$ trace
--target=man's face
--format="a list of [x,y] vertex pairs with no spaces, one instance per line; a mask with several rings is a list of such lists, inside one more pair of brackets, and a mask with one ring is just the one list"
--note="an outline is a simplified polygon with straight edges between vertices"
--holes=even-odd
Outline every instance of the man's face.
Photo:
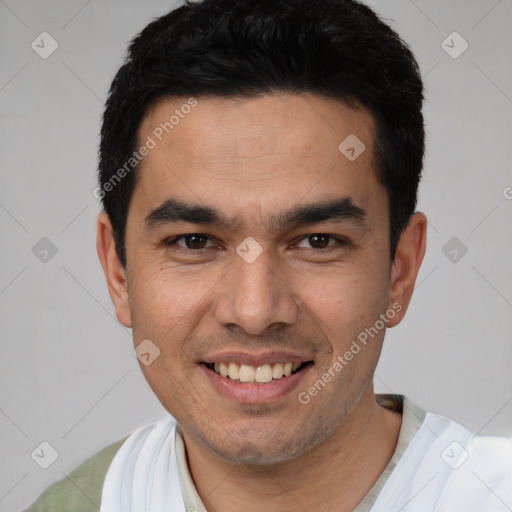
[[[288,461],[326,440],[344,421],[370,384],[380,352],[385,329],[380,329],[342,369],[334,372],[335,362],[349,350],[353,341],[391,307],[388,210],[387,193],[376,177],[373,144],[374,123],[367,111],[351,109],[337,101],[310,96],[278,95],[251,99],[197,98],[197,105],[159,141],[153,131],[168,120],[188,99],[165,99],[152,106],[138,131],[141,145],[151,136],[157,144],[144,159],[129,209],[126,232],[128,309],[117,313],[126,325],[131,325],[136,346],[148,338],[161,352],[151,365],[140,365],[155,394],[193,442],[229,459],[244,462]],[[350,147],[343,153],[337,148],[351,133],[364,143],[366,149],[353,161]],[[334,377],[305,403],[305,393],[329,370]],[[294,373],[283,377],[292,362]],[[317,208],[333,202],[330,208]]]

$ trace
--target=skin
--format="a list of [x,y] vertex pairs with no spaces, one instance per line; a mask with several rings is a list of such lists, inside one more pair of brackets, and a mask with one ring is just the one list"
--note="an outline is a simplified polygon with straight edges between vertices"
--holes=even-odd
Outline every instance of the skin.
[[[185,440],[190,470],[198,492],[209,511],[254,510],[302,510],[329,511],[352,510],[377,480],[394,453],[402,416],[379,406],[375,399],[372,380],[386,329],[382,329],[306,406],[298,401],[297,393],[308,390],[349,348],[353,340],[395,304],[402,308],[387,325],[396,326],[405,315],[425,250],[426,217],[416,212],[401,237],[393,263],[389,258],[388,200],[386,190],[377,180],[372,149],[375,128],[372,116],[364,109],[353,109],[338,101],[309,95],[279,94],[248,99],[197,98],[198,104],[144,159],[129,209],[126,234],[127,267],[123,269],[115,250],[110,222],[105,212],[98,217],[98,252],[119,322],[132,329],[135,346],[149,338],[162,352],[150,366],[140,365],[145,377],[164,407],[177,419]],[[240,404],[216,391],[199,364],[215,351],[226,348],[254,353],[269,350],[291,350],[314,362],[295,390],[268,404]],[[345,220],[273,230],[267,217],[296,206],[345,196],[366,212],[364,223]],[[229,230],[221,226],[186,223],[159,225],[150,230],[143,219],[170,197],[214,207],[238,223]],[[161,122],[165,122],[188,98],[165,98],[151,107],[139,128],[139,141],[144,141]],[[171,237],[192,233],[206,234],[211,239],[203,250],[164,245]],[[349,161],[337,147],[350,134],[356,134],[367,148],[355,161]],[[245,237],[253,237],[264,250],[250,265],[235,252]],[[318,232],[345,240],[344,245],[331,238],[327,249],[312,245],[307,237]]]

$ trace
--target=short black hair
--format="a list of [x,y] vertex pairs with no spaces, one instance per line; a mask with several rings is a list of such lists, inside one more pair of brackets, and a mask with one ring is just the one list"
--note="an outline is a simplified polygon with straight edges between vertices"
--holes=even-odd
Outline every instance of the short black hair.
[[187,0],[185,4],[150,23],[131,41],[127,58],[112,82],[104,113],[99,154],[99,196],[112,224],[117,253],[122,264],[126,266],[125,234],[128,209],[137,179],[138,161],[132,157],[139,147],[138,134],[140,125],[149,107],[162,97],[251,97],[282,92],[306,93],[339,100],[349,105],[366,108],[373,116],[376,127],[374,146],[377,178],[386,188],[389,202],[390,254],[393,261],[399,238],[415,210],[424,154],[423,84],[417,63],[411,51],[398,35],[368,7],[355,0],[204,0],[198,3]]

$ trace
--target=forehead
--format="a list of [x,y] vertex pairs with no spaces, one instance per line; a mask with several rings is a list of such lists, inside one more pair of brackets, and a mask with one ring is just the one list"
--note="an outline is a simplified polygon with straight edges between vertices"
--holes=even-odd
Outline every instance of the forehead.
[[352,108],[337,100],[308,95],[277,94],[251,98],[226,98],[210,97],[161,99],[149,109],[139,129],[139,145],[151,140],[154,146],[143,159],[134,194],[138,206],[148,209],[155,208],[169,197],[180,197],[196,202],[220,205],[227,214],[239,215],[250,211],[253,216],[301,202],[342,196],[349,197],[366,209],[378,209],[384,192],[375,176],[373,151],[374,119],[364,108]]
[[163,98],[149,108],[139,129],[139,139],[151,135],[160,146],[178,146],[181,153],[193,158],[207,157],[211,154],[225,154],[233,158],[269,156],[283,151],[294,152],[299,159],[304,151],[316,153],[337,150],[342,139],[351,134],[365,140],[367,147],[372,146],[374,127],[373,116],[363,107],[350,107],[339,100],[303,94],[282,94],[264,95],[253,98],[223,98],[217,97],[181,98]]

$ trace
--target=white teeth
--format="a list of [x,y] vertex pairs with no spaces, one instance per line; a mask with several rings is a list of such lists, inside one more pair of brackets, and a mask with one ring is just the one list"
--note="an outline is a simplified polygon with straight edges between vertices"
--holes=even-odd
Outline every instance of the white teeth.
[[256,373],[255,378],[256,382],[263,383],[270,382],[272,379],[272,369],[270,365],[269,364],[265,364],[265,365],[258,367]]
[[222,377],[227,377],[228,375],[228,365],[224,363],[220,363],[220,373]]
[[239,374],[239,378],[240,382],[253,382],[255,377],[255,372],[254,367],[242,364],[240,367]]
[[273,367],[272,376],[274,379],[278,379],[282,377],[284,373],[283,370],[283,364],[281,363],[276,363]]
[[228,372],[229,378],[233,380],[237,380],[239,377],[239,373],[240,367],[241,366],[236,363],[229,363],[228,368]]
[[288,377],[300,367],[301,363],[294,363],[290,362],[284,363],[264,364],[260,366],[256,367],[244,364],[240,364],[233,362],[217,362],[213,364],[215,372],[225,378],[229,377],[232,380],[238,380],[243,383],[259,383],[264,384],[284,377]]

